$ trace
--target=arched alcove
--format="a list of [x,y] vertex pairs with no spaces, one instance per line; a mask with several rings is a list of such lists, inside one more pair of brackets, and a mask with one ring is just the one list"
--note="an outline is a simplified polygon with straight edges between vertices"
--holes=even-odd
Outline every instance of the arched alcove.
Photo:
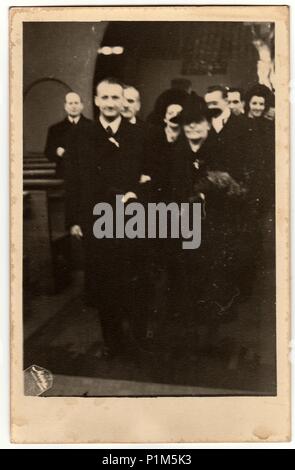
[[85,116],[91,118],[93,109],[93,98],[92,85],[97,51],[100,46],[108,22],[103,21],[99,22],[63,22],[56,21],[40,22],[23,22],[23,84],[25,92],[24,113],[24,141],[26,151],[32,151],[43,152],[46,138],[47,126],[63,118],[63,110],[64,94],[71,89],[79,93],[83,99]]
[[23,111],[24,115],[23,139],[24,145],[24,154],[27,155],[33,153],[43,153],[48,127],[54,123],[63,119],[64,115],[62,104],[66,93],[71,91],[71,87],[62,81],[58,79],[48,77],[44,77],[31,83],[24,92],[24,107]]

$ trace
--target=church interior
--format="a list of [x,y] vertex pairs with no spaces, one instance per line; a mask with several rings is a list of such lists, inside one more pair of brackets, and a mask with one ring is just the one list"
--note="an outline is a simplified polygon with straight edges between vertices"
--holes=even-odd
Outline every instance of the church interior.
[[[189,340],[181,314],[167,320],[165,298],[160,294],[156,300],[159,318],[154,333],[159,340],[156,349],[143,349],[140,354],[107,362],[94,353],[102,340],[102,332],[97,312],[83,304],[83,250],[81,241],[73,239],[65,229],[64,199],[64,181],[56,175],[56,164],[47,160],[44,153],[47,130],[49,126],[64,118],[63,102],[66,92],[73,90],[81,95],[84,105],[83,114],[90,119],[95,117],[93,98],[95,83],[107,76],[114,76],[137,87],[141,94],[141,119],[147,119],[159,94],[170,87],[172,79],[181,78],[190,80],[194,91],[202,97],[208,86],[218,84],[247,89],[257,78],[257,53],[251,41],[251,27],[245,23],[184,22],[76,22],[29,22],[24,24],[23,37],[23,243],[23,332],[24,370],[35,364],[53,373],[53,385],[42,396],[169,396],[276,395],[276,381],[275,239],[271,228],[266,227],[263,241],[265,257],[262,261],[251,297],[239,304],[234,315],[220,325],[215,348],[193,356],[187,354],[184,345]],[[273,221],[266,220],[270,227]],[[108,52],[116,47],[115,53]]]

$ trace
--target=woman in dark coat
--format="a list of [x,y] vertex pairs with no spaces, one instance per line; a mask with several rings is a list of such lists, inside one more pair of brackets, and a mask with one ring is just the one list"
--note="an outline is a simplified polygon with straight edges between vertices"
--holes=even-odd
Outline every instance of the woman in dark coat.
[[[175,148],[171,176],[172,198],[179,203],[184,202],[200,202],[202,206],[202,238],[200,248],[192,250],[182,250],[180,243],[174,255],[175,265],[182,266],[178,280],[185,290],[190,300],[191,319],[195,326],[206,324],[214,332],[218,323],[223,318],[230,312],[239,294],[238,286],[235,279],[236,266],[238,262],[237,241],[240,204],[243,199],[245,190],[241,181],[236,181],[223,167],[218,155],[214,155],[214,148],[208,138],[210,127],[210,112],[207,108],[203,99],[199,98],[188,104],[181,115],[177,120],[181,122],[183,133]],[[189,311],[189,306],[185,305],[186,311]]]
[[188,93],[180,90],[169,90],[159,97],[156,103],[148,133],[146,137],[145,148],[145,165],[144,172],[152,179],[149,186],[152,192],[152,198],[156,201],[165,201],[169,200],[169,189],[171,161],[172,152],[180,134],[180,125],[172,120],[182,111],[188,97]]
[[274,122],[264,117],[270,106],[273,97],[269,89],[262,85],[256,85],[249,90],[246,95],[245,107],[248,150],[247,155],[247,171],[248,175],[249,195],[253,208],[259,217],[263,216],[274,204],[274,181],[275,159],[275,133]]
[[[163,202],[167,203],[171,200],[170,174],[172,166],[172,160],[173,152],[181,131],[180,125],[172,120],[182,111],[187,98],[187,93],[177,90],[168,90],[173,93],[165,94],[165,100],[160,100],[161,106],[157,107],[156,117],[153,125],[149,127],[148,135],[146,135],[144,149],[144,164],[143,175],[141,175],[141,189],[142,197],[148,202]],[[153,260],[154,269],[157,271],[165,269],[168,248],[167,240],[150,240],[149,258]]]
[[[171,90],[158,100],[156,108],[153,114],[153,118],[145,136],[143,173],[140,179],[141,201],[158,203],[163,202],[168,203],[171,197],[170,184],[171,161],[175,145],[180,134],[180,125],[170,121],[180,113],[187,98],[187,93],[180,91]],[[138,305],[145,305],[145,313],[142,312],[142,307],[138,308],[139,316],[135,329],[142,345],[145,335],[148,339],[147,344],[156,334],[155,330],[159,331],[166,309],[166,300],[170,298],[167,288],[167,266],[171,245],[168,240],[147,238],[141,242],[140,261],[139,298]]]
[[247,297],[251,294],[256,278],[258,265],[262,265],[263,251],[263,239],[268,239],[270,243],[269,250],[269,258],[272,257],[274,267],[274,243],[275,221],[275,131],[274,122],[264,117],[268,110],[273,98],[269,89],[262,85],[256,85],[249,90],[246,95],[245,112],[247,152],[245,162],[245,170],[247,190],[247,211],[241,233],[246,241],[242,245],[247,248],[244,253],[244,264],[238,276],[243,280],[242,288],[244,296]]

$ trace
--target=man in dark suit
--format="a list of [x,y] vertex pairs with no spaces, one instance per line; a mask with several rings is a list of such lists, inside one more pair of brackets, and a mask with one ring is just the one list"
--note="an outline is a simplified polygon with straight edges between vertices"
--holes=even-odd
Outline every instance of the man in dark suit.
[[125,204],[130,200],[137,199],[137,190],[141,172],[142,138],[137,129],[120,115],[123,104],[123,87],[116,79],[106,79],[97,84],[95,102],[100,112],[97,122],[89,122],[82,131],[76,134],[66,160],[67,167],[66,190],[66,207],[67,223],[73,237],[83,238],[85,251],[85,293],[87,303],[99,309],[104,339],[104,355],[121,352],[125,349],[124,334],[128,328],[128,322],[132,308],[133,280],[136,274],[133,253],[135,240],[123,238],[95,238],[92,230],[96,218],[93,214],[94,205],[103,202],[111,204],[115,217],[116,207],[116,196],[120,195]]
[[44,153],[49,160],[57,164],[56,172],[58,177],[63,178],[65,170],[64,165],[64,160],[66,153],[69,149],[70,143],[73,138],[73,134],[83,127],[89,120],[82,115],[83,108],[83,104],[80,96],[74,92],[68,92],[65,96],[64,108],[67,115],[64,120],[53,125],[48,129],[47,139]]
[[249,187],[247,179],[247,175],[249,171],[249,162],[252,161],[249,154],[249,132],[247,131],[246,118],[242,115],[238,116],[231,112],[228,105],[227,92],[227,88],[220,86],[209,87],[204,97],[208,107],[213,115],[212,124],[208,139],[212,157],[211,164],[211,170],[222,172],[224,181],[220,181],[220,185],[225,185],[228,174],[245,192],[245,196],[241,198],[231,198],[229,210],[224,211],[224,217],[227,221],[225,231],[225,237],[231,239],[232,277],[234,283],[235,279],[239,279],[238,287],[240,292],[244,292],[246,283],[244,273],[244,266],[248,264],[247,260],[249,256],[248,241],[244,234],[244,225],[248,222],[249,212]]
[[247,132],[245,118],[241,115],[238,116],[231,112],[228,104],[227,93],[227,88],[218,85],[209,87],[204,97],[208,108],[213,116],[211,130],[209,135],[210,143],[212,147],[213,155],[215,152],[216,163],[219,163],[220,171],[228,172],[234,179],[241,180],[244,178],[244,167],[246,163],[246,149],[247,151],[246,140]]

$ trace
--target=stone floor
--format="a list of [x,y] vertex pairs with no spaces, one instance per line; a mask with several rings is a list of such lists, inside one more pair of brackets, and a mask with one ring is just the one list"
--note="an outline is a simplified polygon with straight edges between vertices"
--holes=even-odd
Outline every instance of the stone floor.
[[96,352],[103,339],[97,312],[84,306],[82,298],[83,273],[75,271],[72,284],[60,294],[53,296],[44,296],[31,299],[29,311],[25,309],[24,336],[24,369],[33,364],[49,369],[53,376],[53,386],[43,396],[180,396],[253,395],[274,395],[276,391],[274,283],[273,271],[266,271],[257,280],[251,299],[238,305],[235,319],[220,325],[213,348],[193,354],[187,347],[188,340],[187,331],[182,318],[172,318],[162,337],[167,340],[148,350],[140,346],[133,355],[118,357],[108,361],[97,357]]

